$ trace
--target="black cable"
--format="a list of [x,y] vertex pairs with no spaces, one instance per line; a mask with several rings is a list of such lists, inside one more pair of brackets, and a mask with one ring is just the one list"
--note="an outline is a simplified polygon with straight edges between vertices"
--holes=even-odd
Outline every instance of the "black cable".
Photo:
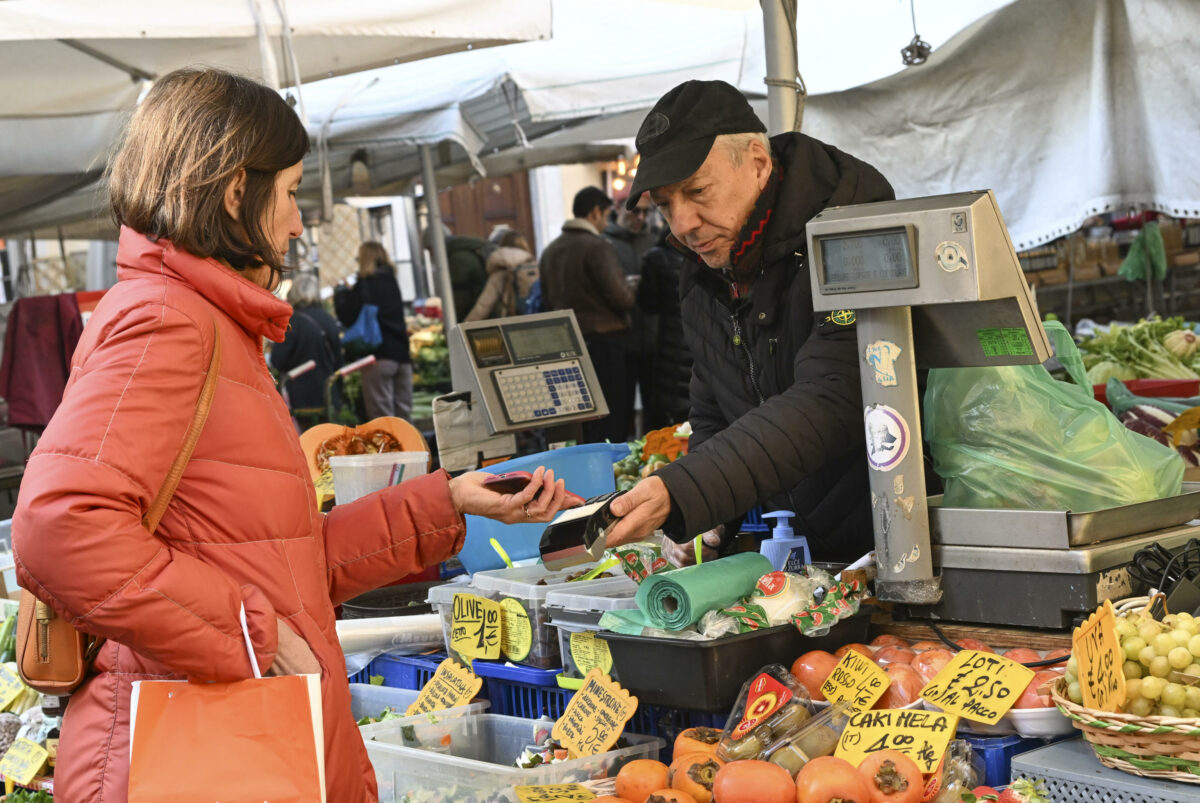
[[[930,621],[928,624],[941,641],[947,645],[954,652],[958,652],[963,649],[951,641],[947,637],[934,621]],[[1020,664],[1028,668],[1036,668],[1055,665],[1063,663],[1068,659],[1062,657]]]

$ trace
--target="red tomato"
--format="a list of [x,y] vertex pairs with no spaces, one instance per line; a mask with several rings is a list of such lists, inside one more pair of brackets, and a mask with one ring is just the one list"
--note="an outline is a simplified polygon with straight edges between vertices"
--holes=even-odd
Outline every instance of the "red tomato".
[[948,647],[943,642],[937,641],[919,641],[912,644],[910,648],[916,652],[919,652],[932,649],[945,649]]
[[877,636],[870,642],[869,646],[877,648],[890,646],[906,648],[910,647],[909,642],[901,637],[889,634],[882,634]]
[[789,772],[781,767],[769,762],[756,760],[742,760],[728,763],[719,770],[713,785],[714,803],[793,803],[796,799],[796,786]]
[[1045,668],[1058,672],[1065,672],[1067,665],[1066,661],[1071,655],[1071,649],[1062,648],[1049,652],[1046,656],[1047,659],[1056,658],[1062,658],[1062,662],[1051,665]]
[[866,781],[871,795],[871,803],[922,803],[925,786],[921,771],[914,761],[902,753],[894,750],[884,750],[870,754],[860,765],[858,771]]
[[1054,704],[1049,694],[1039,694],[1037,689],[1048,682],[1052,682],[1058,679],[1059,672],[1043,670],[1037,672],[1032,680],[1012,707],[1020,709],[1033,708],[1052,708]]
[[871,800],[870,791],[864,778],[853,765],[842,759],[831,756],[822,756],[807,762],[797,775],[795,787],[795,800],[799,803],[832,803],[832,801],[853,801],[865,803]]
[[815,650],[801,655],[793,664],[791,668],[791,674],[807,688],[812,699],[816,701],[822,701],[826,699],[820,690],[821,685],[830,674],[840,659],[825,651]]
[[901,708],[919,698],[920,692],[925,684],[915,670],[909,664],[893,663],[883,667],[892,682],[873,708],[892,709]]
[[1042,660],[1041,655],[1035,651],[1031,649],[1023,647],[1018,647],[1006,651],[1001,655],[1011,660],[1024,664],[1036,662]]
[[962,649],[967,650],[973,650],[995,654],[995,650],[985,643],[979,640],[971,638],[965,638],[955,641],[956,645]]
[[931,649],[916,655],[910,665],[927,685],[953,658],[953,653],[945,649]]
[[849,643],[837,649],[834,654],[836,658],[840,660],[849,650],[853,650],[873,660],[874,658],[874,650],[869,646],[859,643]]
[[891,646],[886,646],[879,649],[874,655],[874,659],[881,667],[891,663],[899,663],[910,664],[917,655],[913,650],[906,648]]

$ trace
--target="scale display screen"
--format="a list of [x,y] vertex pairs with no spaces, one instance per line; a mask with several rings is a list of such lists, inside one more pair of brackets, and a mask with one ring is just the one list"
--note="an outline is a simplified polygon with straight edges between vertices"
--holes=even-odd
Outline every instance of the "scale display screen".
[[823,237],[816,240],[820,251],[822,292],[848,292],[896,288],[917,287],[918,281],[912,245],[912,233],[907,226],[854,235]]
[[509,356],[507,347],[499,327],[487,327],[489,328],[471,330],[466,333],[476,365],[480,367],[485,367],[510,364],[512,361]]
[[580,356],[580,348],[574,336],[569,320],[565,318],[525,324],[509,324],[503,328],[515,363],[521,363],[554,359],[566,359]]

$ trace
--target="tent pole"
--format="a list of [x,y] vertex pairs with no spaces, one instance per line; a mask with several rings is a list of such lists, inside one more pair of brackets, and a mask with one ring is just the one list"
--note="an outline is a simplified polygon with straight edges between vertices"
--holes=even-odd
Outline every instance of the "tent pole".
[[796,22],[794,2],[786,0],[760,0],[764,19],[766,74],[765,82],[768,86],[768,134],[773,136],[782,133],[798,130],[798,106],[801,91],[798,76],[796,42],[794,34]]
[[418,147],[422,168],[422,182],[428,217],[427,225],[430,231],[429,244],[433,255],[442,303],[444,330],[448,334],[458,324],[454,306],[453,291],[449,268],[436,182],[431,147],[424,144]]

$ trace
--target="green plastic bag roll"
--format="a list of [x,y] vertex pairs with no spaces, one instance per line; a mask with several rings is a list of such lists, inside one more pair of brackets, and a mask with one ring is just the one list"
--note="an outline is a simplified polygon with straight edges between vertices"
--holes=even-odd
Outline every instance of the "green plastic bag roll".
[[650,576],[639,585],[636,600],[648,626],[669,630],[682,630],[694,624],[709,610],[728,607],[752,592],[759,578],[773,570],[771,562],[760,553],[741,553],[723,559]]

